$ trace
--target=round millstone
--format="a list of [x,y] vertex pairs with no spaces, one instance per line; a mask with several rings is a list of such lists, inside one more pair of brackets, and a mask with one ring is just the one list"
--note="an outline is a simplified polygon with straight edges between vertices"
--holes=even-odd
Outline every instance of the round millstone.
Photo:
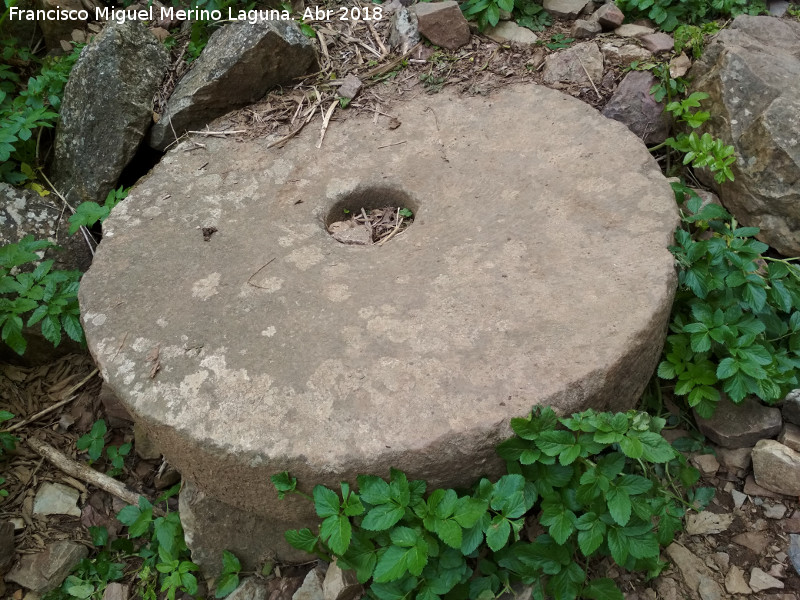
[[[280,532],[313,523],[313,508],[303,500],[279,502],[268,477],[287,468],[307,489],[368,473],[386,476],[391,466],[436,485],[464,485],[502,468],[493,448],[510,434],[509,418],[527,414],[532,405],[550,405],[563,414],[584,409],[632,408],[652,373],[664,339],[675,283],[673,260],[668,250],[678,218],[672,190],[646,149],[625,127],[577,100],[545,88],[529,85],[464,99],[440,92],[394,108],[401,125],[393,129],[370,115],[332,122],[318,150],[319,131],[309,127],[282,148],[269,148],[266,140],[203,139],[204,149],[185,144],[170,152],[110,215],[95,262],[81,283],[81,303],[88,344],[105,378],[170,460],[203,494],[272,525],[242,553],[254,556],[268,548],[293,558]],[[333,209],[403,205],[414,212],[414,224],[381,246],[342,245],[325,231]]]

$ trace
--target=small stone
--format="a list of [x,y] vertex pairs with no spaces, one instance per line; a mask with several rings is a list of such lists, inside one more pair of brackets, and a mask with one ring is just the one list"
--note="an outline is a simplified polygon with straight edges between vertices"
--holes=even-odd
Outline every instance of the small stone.
[[254,577],[248,577],[243,580],[234,592],[227,596],[227,600],[266,600],[269,596],[269,588],[264,580]]
[[703,511],[698,513],[693,513],[687,516],[686,521],[686,532],[690,535],[702,535],[717,534],[727,530],[732,524],[735,516],[731,514],[716,514],[709,511]]
[[349,221],[340,221],[332,223],[327,227],[332,237],[343,244],[362,245],[370,245],[372,242],[370,231],[362,224],[358,224],[351,220]]
[[785,570],[785,566],[778,563],[774,563],[770,568],[768,574],[778,579],[784,579],[786,576]]
[[677,543],[672,543],[665,549],[666,553],[681,573],[687,586],[693,591],[700,593],[703,600],[715,600],[722,597],[722,590],[714,580],[713,573],[703,562],[699,557],[683,546]]
[[722,596],[722,591],[720,587],[714,579],[710,577],[703,576],[700,580],[697,590],[700,596],[701,600],[721,600]]
[[0,521],[0,581],[3,575],[13,563],[15,559],[15,555],[14,524],[9,521]]
[[181,475],[174,467],[170,465],[163,470],[163,472],[159,472],[153,480],[154,485],[157,490],[162,490],[170,487],[178,483],[181,479]]
[[99,395],[99,399],[103,405],[108,423],[109,427],[114,428],[120,428],[127,427],[133,423],[132,419],[126,408],[122,404],[117,396],[108,384],[103,382]]
[[767,407],[752,397],[747,397],[741,403],[735,404],[723,395],[713,416],[708,419],[701,418],[695,413],[698,429],[715,444],[728,448],[740,448],[754,445],[760,440],[776,437],[780,433],[782,424],[781,413],[777,408]]
[[748,497],[747,495],[734,489],[730,492],[733,500],[735,508],[741,508]]
[[156,460],[161,458],[161,452],[155,445],[142,426],[137,423],[134,426],[134,450],[139,457],[144,460]]
[[[623,66],[627,66],[636,61],[646,61],[652,57],[652,53],[646,49],[636,44],[622,44],[620,45],[609,42],[602,45],[601,50],[605,60],[609,63],[615,63]],[[670,430],[665,430],[663,433],[665,438]]]
[[785,505],[781,504],[776,504],[774,505],[766,505],[764,509],[764,516],[769,519],[775,519],[773,520],[783,519],[788,509]]
[[658,32],[650,34],[644,35],[639,38],[644,47],[655,54],[663,52],[668,52],[672,50],[674,46],[674,42],[672,36],[662,32]]
[[80,29],[74,29],[71,33],[71,39],[75,42],[81,44],[86,42],[86,36],[84,31]]
[[129,600],[129,586],[127,585],[116,582],[110,582],[107,586],[104,592],[102,600]]
[[25,522],[23,518],[19,517],[14,517],[8,520],[13,524],[15,531],[19,531],[25,528]]
[[446,0],[437,2],[418,3],[412,6],[409,10],[414,12],[418,21],[418,32],[435,45],[451,50],[455,50],[468,43],[471,35],[467,21],[455,0]]
[[6,575],[6,580],[19,584],[37,594],[43,594],[58,587],[77,563],[88,555],[88,551],[85,546],[71,541],[59,541],[51,544],[42,552],[36,554],[23,556],[16,567]]
[[788,393],[784,399],[781,407],[782,415],[785,421],[796,425],[800,425],[800,389],[795,389]]
[[723,571],[727,571],[730,561],[730,555],[724,552],[715,552],[712,556],[718,567]]
[[621,26],[622,26],[625,17],[621,10],[613,3],[608,3],[603,5],[592,14],[589,20],[596,21],[600,24],[604,31],[613,30]]
[[528,29],[520,26],[516,23],[512,21],[502,21],[497,26],[487,28],[485,34],[494,41],[500,43],[513,42],[525,45],[533,45],[539,40],[535,33]]
[[318,569],[312,569],[305,578],[300,588],[292,595],[292,600],[324,600],[323,589],[322,587],[323,581]]
[[667,577],[659,577],[656,581],[656,586],[658,594],[663,600],[678,600],[678,586],[674,579]]
[[800,453],[793,450],[773,440],[763,439],[757,443],[752,452],[753,472],[756,482],[761,486],[777,493],[794,496],[800,495]]
[[703,454],[692,457],[692,461],[704,476],[709,477],[715,476],[720,467],[719,463],[715,456],[711,454]]
[[777,441],[794,450],[800,452],[800,427],[791,423],[784,423],[783,428],[777,439]]
[[770,0],[768,3],[768,11],[771,16],[780,18],[784,16],[787,12],[790,5],[789,0]]
[[757,593],[769,589],[783,589],[785,584],[756,566],[751,572],[749,585],[753,592]]
[[627,73],[602,111],[603,116],[619,121],[624,124],[647,144],[657,144],[663,142],[669,134],[670,122],[665,114],[663,102],[657,102],[649,92],[658,81],[650,72],[633,70]]
[[335,560],[327,570],[323,584],[323,592],[325,600],[353,600],[362,593],[363,589],[358,582],[355,572],[351,570],[344,571],[338,567]]
[[416,14],[404,7],[400,7],[391,17],[390,38],[390,45],[395,49],[402,53],[410,51],[420,40],[420,36]]
[[788,558],[788,554],[787,553],[782,551],[778,551],[775,555],[775,559],[780,563],[784,563],[787,558]]
[[743,492],[749,496],[754,497],[781,498],[781,495],[766,489],[756,483],[753,475],[748,475],[745,481]]
[[356,76],[352,74],[348,74],[342,81],[338,89],[338,96],[353,100],[359,92],[362,86],[361,80]]
[[760,555],[764,553],[769,543],[769,540],[765,534],[761,532],[754,532],[750,531],[735,536],[730,540],[736,544],[751,549],[758,555]]
[[715,449],[717,458],[721,465],[729,471],[734,470],[745,470],[750,468],[751,464],[751,447],[736,448],[734,449],[717,447]]
[[576,39],[584,39],[591,38],[602,32],[602,26],[597,22],[589,21],[581,19],[578,19],[574,21],[570,31],[570,36]]
[[629,24],[624,24],[614,30],[614,34],[620,37],[628,37],[639,38],[644,35],[652,34],[656,31],[652,28],[639,25]]
[[725,589],[731,594],[750,594],[752,592],[745,579],[743,570],[737,566],[732,566],[729,571],[725,579]]
[[794,534],[790,534],[790,543],[788,553],[788,555],[796,572],[800,575],[800,535]]
[[670,76],[673,78],[683,77],[692,65],[692,62],[684,52],[679,55],[674,57],[670,60],[669,67]]
[[33,506],[33,514],[46,515],[59,514],[80,517],[81,512],[77,505],[80,495],[79,491],[71,487],[62,484],[45,482],[40,487],[36,495]]
[[544,0],[543,5],[544,9],[554,17],[564,19],[575,19],[583,10],[588,2],[588,0]]
[[592,82],[599,82],[603,75],[603,58],[595,42],[583,42],[561,51],[549,55],[545,60],[543,79],[546,84],[564,83],[590,86]]

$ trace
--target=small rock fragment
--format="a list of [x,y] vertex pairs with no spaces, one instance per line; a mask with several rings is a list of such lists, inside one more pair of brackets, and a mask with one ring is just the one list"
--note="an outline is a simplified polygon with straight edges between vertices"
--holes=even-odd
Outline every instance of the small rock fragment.
[[512,21],[501,21],[497,26],[487,28],[485,34],[494,41],[499,43],[514,42],[520,44],[529,46],[535,44],[538,40],[538,36],[529,29],[520,26],[516,23]]
[[607,42],[602,45],[601,50],[606,62],[627,66],[636,61],[644,61],[652,58],[652,53],[639,45],[627,43],[620,44],[618,39],[617,43]]
[[418,21],[418,32],[435,45],[451,50],[455,50],[468,43],[471,35],[468,23],[455,0],[446,0],[437,2],[430,2],[415,4],[409,9],[415,13]]
[[692,64],[692,62],[684,52],[679,55],[674,57],[670,60],[669,67],[670,76],[673,78],[683,77],[688,71]]
[[358,77],[352,74],[349,74],[343,79],[341,84],[338,89],[338,96],[349,99],[354,99],[362,87],[362,82]]
[[652,28],[633,24],[624,24],[614,30],[614,34],[620,37],[629,37],[638,38],[644,35],[652,34],[656,31]]
[[709,511],[703,511],[688,515],[686,519],[686,532],[690,535],[702,535],[717,534],[727,530],[732,524],[735,516],[731,514],[716,514]]
[[751,497],[756,497],[755,500],[759,497],[774,498],[781,498],[781,495],[766,489],[757,484],[752,474],[747,476],[743,490],[744,493]]
[[752,550],[758,555],[760,555],[764,553],[770,541],[764,533],[760,532],[749,531],[735,536],[730,540],[734,543]]
[[788,0],[771,0],[767,3],[768,5],[768,11],[771,16],[780,18],[784,16],[788,10],[790,4]]
[[400,7],[391,17],[390,40],[391,47],[396,49],[401,53],[406,53],[420,41],[420,36],[416,14],[404,7]]
[[622,26],[625,17],[621,10],[613,3],[607,3],[598,8],[591,16],[589,20],[596,21],[602,26],[603,30],[613,30],[621,26]]
[[324,600],[323,590],[322,586],[323,580],[319,570],[315,568],[310,571],[305,578],[301,586],[292,596],[292,600]]
[[752,592],[745,579],[743,570],[737,566],[732,566],[729,571],[725,579],[725,589],[731,594],[750,594]]
[[544,76],[544,82],[548,84],[563,83],[568,83],[590,86],[592,82],[600,82],[603,75],[603,58],[595,42],[582,42],[562,51],[551,54],[545,59]]
[[784,583],[770,575],[756,566],[751,572],[749,586],[756,593],[769,589],[784,589]]
[[700,470],[701,474],[707,477],[714,476],[720,468],[720,464],[714,455],[710,454],[703,454],[692,457],[692,461],[696,467]]
[[777,439],[777,441],[794,450],[800,452],[800,427],[791,423],[784,423],[783,428]]
[[59,514],[80,517],[82,511],[76,506],[80,496],[80,492],[72,487],[57,483],[44,482],[40,487],[36,495],[33,506],[33,514],[48,515]]
[[741,508],[748,497],[747,495],[734,489],[735,490],[731,490],[731,495],[734,502],[735,508]]
[[236,590],[227,597],[227,600],[266,600],[269,596],[269,588],[264,580],[254,577],[249,577],[244,579]]
[[649,92],[653,85],[657,83],[656,79],[649,71],[630,71],[621,82],[601,113],[607,117],[623,123],[647,144],[657,144],[662,142],[667,138],[669,131],[669,120],[664,111],[664,103],[656,101]]
[[129,600],[129,586],[116,582],[110,582],[107,586],[104,592],[102,600]]
[[734,470],[746,470],[750,468],[751,464],[751,447],[737,448],[733,449],[727,448],[716,447],[715,450],[717,458],[721,465],[729,471]]
[[544,0],[543,5],[544,9],[554,17],[564,19],[575,19],[583,11],[589,0]]
[[790,391],[784,399],[781,409],[784,420],[795,425],[800,425],[800,388]]
[[717,565],[723,572],[728,570],[730,562],[730,555],[724,552],[715,552],[712,556]]
[[758,442],[752,451],[753,471],[756,482],[761,486],[769,490],[782,494],[794,496],[800,495],[800,454],[777,441],[764,439]]
[[348,221],[339,221],[329,224],[328,229],[332,237],[343,244],[364,245],[368,245],[372,243],[370,232],[364,225],[355,223],[352,220]]
[[584,39],[591,38],[602,32],[602,26],[597,22],[580,19],[574,21],[570,31],[570,36],[576,39]]
[[663,52],[668,52],[672,50],[674,46],[673,38],[668,34],[661,32],[655,32],[657,33],[647,34],[640,37],[639,38],[643,46],[655,54]]
[[684,581],[691,590],[699,592],[702,587],[702,596],[704,600],[709,600],[722,597],[722,590],[714,580],[713,573],[702,561],[699,557],[683,546],[677,543],[672,543],[666,549],[667,554],[684,577]]
[[353,600],[364,590],[358,582],[355,572],[351,570],[344,571],[338,567],[336,560],[330,564],[326,573],[323,585],[324,600]]
[[36,554],[23,556],[16,567],[6,575],[6,580],[19,584],[37,594],[43,594],[58,587],[77,563],[88,555],[88,551],[85,546],[71,541],[59,541],[51,544],[42,552]]
[[708,419],[702,418],[695,413],[698,427],[703,434],[716,444],[728,448],[740,448],[754,445],[760,440],[776,437],[780,433],[782,422],[780,409],[765,406],[752,397],[747,397],[740,404],[735,404],[723,395],[713,416]]
[[788,510],[786,506],[782,504],[776,504],[772,505],[766,505],[764,508],[764,516],[769,519],[779,520],[783,518]]

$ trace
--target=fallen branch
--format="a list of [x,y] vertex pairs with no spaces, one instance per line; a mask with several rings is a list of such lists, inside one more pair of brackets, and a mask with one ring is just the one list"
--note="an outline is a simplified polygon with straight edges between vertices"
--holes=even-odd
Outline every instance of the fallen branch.
[[[68,457],[50,445],[35,438],[29,437],[26,442],[29,447],[57,468],[68,475],[85,482],[111,494],[132,505],[138,505],[140,494],[131,491],[121,482],[114,479]],[[164,510],[154,506],[153,513],[158,516],[165,516]]]

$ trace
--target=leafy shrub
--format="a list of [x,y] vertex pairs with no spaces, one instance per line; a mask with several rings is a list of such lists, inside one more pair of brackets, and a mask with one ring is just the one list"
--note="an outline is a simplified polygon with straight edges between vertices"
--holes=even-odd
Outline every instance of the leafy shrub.
[[740,14],[758,15],[767,11],[763,0],[617,0],[616,4],[625,14],[629,19],[647,18],[656,23],[663,31],[672,32],[681,24],[696,24],[718,18],[732,18]]
[[704,417],[712,416],[719,398],[719,385],[734,402],[741,402],[745,396],[752,394],[769,403],[777,402],[793,387],[797,387],[800,364],[800,268],[794,259],[783,259],[767,256],[768,245],[754,239],[760,229],[752,227],[741,227],[725,209],[715,204],[702,205],[701,199],[682,184],[673,184],[679,203],[687,202],[682,222],[694,229],[695,234],[680,227],[676,232],[676,245],[671,248],[679,267],[679,281],[664,359],[658,367],[658,376],[676,381],[675,394],[687,397],[688,404]]
[[91,463],[98,461],[102,456],[105,449],[108,460],[112,467],[106,474],[113,477],[122,473],[124,464],[124,457],[130,453],[132,447],[131,443],[124,443],[118,447],[105,445],[105,435],[107,432],[107,426],[104,420],[100,419],[95,422],[90,432],[80,437],[76,442],[76,448],[80,451],[86,451],[89,457]]
[[[634,411],[614,414],[588,411],[559,419],[550,408],[535,408],[529,417],[510,421],[516,436],[498,446],[498,454],[507,461],[508,473],[495,482],[483,478],[466,494],[440,488],[427,494],[426,481],[409,481],[404,473],[392,469],[389,482],[372,475],[358,476],[358,492],[342,482],[339,493],[318,484],[310,497],[296,490],[297,481],[287,471],[271,477],[280,497],[296,492],[312,500],[322,522],[317,534],[308,529],[286,531],[286,540],[295,547],[328,559],[336,555],[339,566],[355,570],[359,581],[368,585],[368,596],[380,600],[418,599],[437,600],[443,596],[479,599],[496,598],[517,582],[534,585],[534,597],[619,599],[623,596],[610,578],[588,578],[588,560],[609,555],[621,568],[646,570],[654,577],[665,565],[659,561],[659,547],[672,541],[685,511],[679,488],[695,484],[699,474],[659,435],[665,420]],[[521,540],[521,532],[530,518],[536,518],[545,532],[531,542]],[[691,496],[700,504],[712,498],[706,488]]]
[[534,31],[539,31],[553,23],[552,19],[542,6],[531,0],[466,0],[461,6],[462,12],[466,18],[476,20],[478,27],[482,31],[488,26],[496,26],[500,19],[501,10],[512,14],[517,23]]
[[19,242],[0,247],[0,338],[19,355],[23,355],[28,345],[22,334],[23,324],[29,327],[40,323],[42,335],[57,347],[61,341],[63,331],[72,339],[80,343],[84,343],[84,334],[80,324],[77,294],[81,273],[77,271],[52,270],[53,260],[42,261],[30,272],[20,272],[18,267],[41,260],[37,252],[56,247],[48,241],[34,240],[32,235],[28,235]]
[[99,221],[102,222],[109,216],[111,210],[122,200],[128,195],[129,188],[126,189],[121,186],[117,189],[112,189],[108,194],[102,206],[95,202],[91,201],[86,201],[79,204],[75,212],[69,219],[69,229],[68,233],[71,235],[77,232],[81,226],[90,227]]

